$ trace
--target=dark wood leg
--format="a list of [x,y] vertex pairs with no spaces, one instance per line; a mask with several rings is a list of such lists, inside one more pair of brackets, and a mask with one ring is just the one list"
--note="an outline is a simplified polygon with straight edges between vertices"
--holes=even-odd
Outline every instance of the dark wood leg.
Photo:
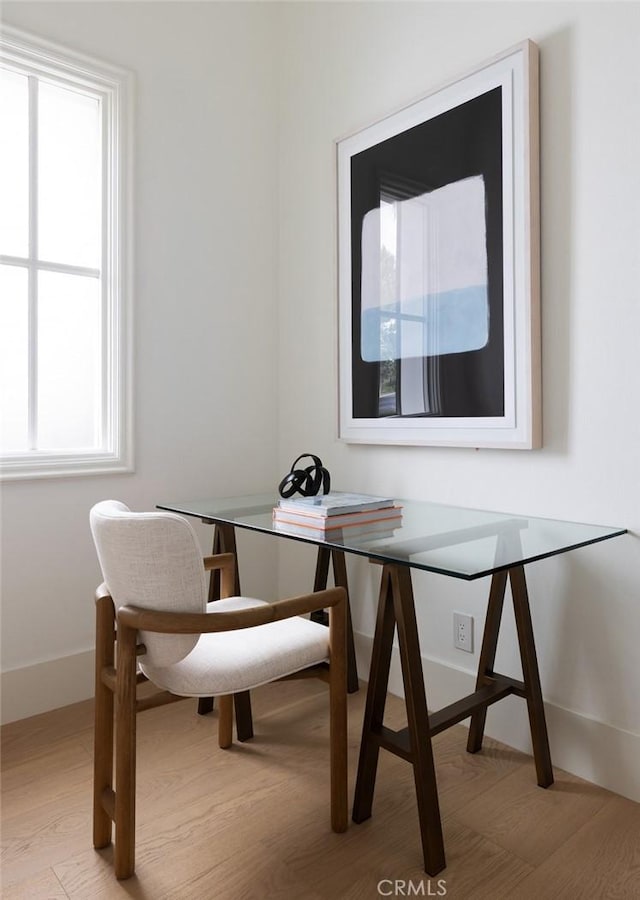
[[[239,567],[237,560],[237,549],[234,526],[226,524],[215,524],[212,551],[213,555],[220,553],[233,553],[236,558],[234,593],[240,595]],[[251,704],[249,691],[234,695],[234,701],[237,737],[240,742],[251,739],[253,735]],[[220,599],[220,572],[212,571],[210,577],[208,601],[212,602]],[[198,699],[198,714],[204,715],[212,711],[214,707],[214,698],[206,697]]]
[[361,823],[371,816],[376,774],[380,747],[378,737],[382,730],[395,625],[391,580],[388,566],[384,566],[382,575],[375,633],[374,637],[359,759],[352,817],[354,822]]
[[[523,681],[517,694],[526,698],[538,784],[544,788],[553,784],[553,775],[539,674],[524,568],[518,565],[508,571],[498,572],[493,575],[476,684],[476,691],[491,683],[495,676],[494,669],[496,650],[503,606],[507,575],[510,580],[523,674]],[[481,749],[487,710],[486,705],[473,713],[467,743],[468,752],[475,753]]]
[[346,613],[347,659],[347,693],[355,693],[359,689],[352,622],[345,555],[343,551],[331,550],[335,586],[344,588],[347,594]]
[[[499,631],[503,607],[507,575],[506,571],[494,573],[492,579],[476,682],[476,691],[480,690],[490,679],[493,674]],[[488,707],[484,706],[472,714],[467,743],[467,751],[471,753],[478,752],[482,746],[487,711]]]
[[246,691],[234,694],[234,704],[236,723],[236,731],[238,740],[241,742],[251,739],[254,735],[252,721],[252,716],[250,692]]
[[[220,581],[220,570],[211,570],[209,580],[208,602],[212,602],[216,600],[220,599],[221,582]],[[223,552],[221,548],[222,544],[221,534],[219,525],[215,525],[214,529],[212,547],[212,555],[216,555]]]
[[515,617],[518,636],[527,704],[538,784],[542,787],[548,787],[554,782],[542,695],[525,576],[523,565],[509,570]]
[[421,660],[410,571],[407,567],[393,566],[391,574],[392,592],[397,625],[408,721],[408,727],[422,842],[425,871],[432,876],[438,874],[446,865],[429,720]]
[[[241,594],[239,575],[239,568],[237,560],[237,549],[234,526],[226,524],[215,524],[212,549],[213,556],[220,553],[233,553],[236,558],[236,562],[234,592],[237,596]],[[208,601],[211,602],[220,599],[220,571],[212,571],[210,577]]]
[[[331,558],[331,550],[327,547],[319,546],[317,557],[313,591],[316,592],[327,588],[329,568]],[[324,610],[317,610],[311,613],[311,620],[319,623],[328,626],[329,622],[328,613]]]
[[[349,596],[348,583],[345,555],[343,551],[328,548],[320,545],[318,551],[314,581],[314,591],[324,590],[327,586],[330,562],[332,564],[335,586],[344,588],[347,594],[346,620],[347,640],[347,687],[348,693],[355,693],[359,689]],[[320,610],[311,614],[311,619],[328,626],[328,616],[324,610]]]

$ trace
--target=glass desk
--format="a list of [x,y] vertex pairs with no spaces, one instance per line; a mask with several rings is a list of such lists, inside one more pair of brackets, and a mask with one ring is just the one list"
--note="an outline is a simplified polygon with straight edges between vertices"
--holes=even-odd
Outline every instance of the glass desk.
[[[330,561],[336,584],[347,588],[345,552],[363,556],[383,566],[352,818],[359,823],[371,816],[378,759],[380,748],[406,759],[413,767],[425,869],[432,876],[446,867],[431,737],[470,716],[467,750],[473,754],[481,749],[488,706],[512,694],[526,699],[538,785],[545,788],[554,783],[525,574],[528,563],[625,534],[626,529],[520,516],[400,499],[395,502],[402,507],[401,525],[390,533],[354,534],[346,529],[327,539],[290,532],[274,523],[272,513],[278,497],[274,494],[159,504],[159,508],[198,518],[215,526],[213,552],[236,552],[234,528],[242,528],[318,545],[314,591],[326,587]],[[488,605],[474,693],[430,715],[427,707],[410,569],[419,569],[465,580],[491,576]],[[507,578],[510,582],[523,675],[522,682],[493,671]],[[384,714],[394,634],[397,629],[403,677],[408,726],[396,732],[384,726]],[[248,697],[236,706],[238,737],[252,734]],[[349,690],[358,689],[350,615],[348,629],[350,668]],[[212,580],[209,594],[213,600],[218,589]],[[241,591],[236,573],[236,592]]]

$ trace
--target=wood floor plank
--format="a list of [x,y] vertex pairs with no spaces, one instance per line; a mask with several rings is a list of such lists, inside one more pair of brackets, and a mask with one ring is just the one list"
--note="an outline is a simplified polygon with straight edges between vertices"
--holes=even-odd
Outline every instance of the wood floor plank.
[[593,817],[607,802],[612,794],[560,770],[555,770],[555,783],[547,789],[540,788],[536,782],[535,770],[532,763],[516,770],[493,786],[491,790],[482,794],[456,811],[457,818],[471,829],[486,836],[534,866],[541,864],[556,848],[560,846],[578,829]]
[[0,730],[0,743],[3,771],[7,770],[13,765],[19,765],[29,758],[40,755],[47,755],[52,745],[56,742],[72,735],[77,735],[84,731],[89,736],[93,727],[93,700],[89,700],[4,725]]
[[468,828],[458,821],[455,815],[445,819],[443,827],[447,862],[447,867],[439,876],[446,882],[447,896],[455,898],[473,898],[473,900],[514,900],[519,897],[519,886],[523,879],[532,871],[532,867],[514,854],[509,852],[485,836]]
[[48,868],[21,881],[7,886],[3,886],[2,895],[3,900],[68,900],[68,896],[56,876],[52,869]]
[[524,766],[530,771],[531,760],[524,754],[500,744],[491,738],[485,737],[482,751],[475,754],[467,754],[466,747],[468,731],[464,726],[457,726],[437,736],[434,741],[434,750],[438,788],[442,813],[446,815],[468,805],[487,791],[494,790],[498,782],[505,778]]
[[55,743],[50,753],[29,758],[21,764],[16,763],[3,772],[2,781],[2,793],[3,815],[5,819],[34,810],[48,802],[57,800],[67,794],[87,791],[91,791],[91,755],[81,743],[76,735]]
[[640,896],[640,804],[610,794],[610,799],[583,827],[578,830],[557,850],[548,857],[519,887],[518,900],[538,900],[542,895],[547,900],[558,900],[562,898],[604,898],[608,900],[637,900]]
[[2,833],[2,870],[5,883],[26,879],[34,871],[53,866],[73,853],[90,845],[91,823],[91,803],[86,790],[74,792],[53,801],[47,802],[35,810],[31,809],[23,813],[4,819]]

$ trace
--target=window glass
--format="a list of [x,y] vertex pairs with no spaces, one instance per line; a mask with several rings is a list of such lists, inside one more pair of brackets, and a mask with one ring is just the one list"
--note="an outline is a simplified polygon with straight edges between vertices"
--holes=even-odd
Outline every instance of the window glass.
[[38,223],[39,227],[38,248],[39,257],[43,260],[99,269],[101,261],[101,153],[100,102],[79,92],[40,82],[38,112]]
[[39,278],[38,327],[38,447],[43,450],[58,450],[67,448],[92,449],[100,446],[101,337],[100,282],[95,278],[41,271]]
[[28,254],[29,165],[28,78],[24,75],[0,68],[0,120],[2,124],[0,146],[0,253],[11,256],[24,256]]
[[28,428],[28,274],[26,269],[15,266],[0,265],[0,405],[2,412],[0,419],[0,434],[3,448],[10,452],[27,450],[29,445]]

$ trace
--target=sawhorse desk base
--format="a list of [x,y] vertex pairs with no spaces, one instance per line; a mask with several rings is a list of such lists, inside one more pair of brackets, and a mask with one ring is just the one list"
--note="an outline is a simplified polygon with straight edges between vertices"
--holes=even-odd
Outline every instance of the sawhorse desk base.
[[[493,573],[475,690],[472,694],[430,715],[427,709],[410,567],[386,563],[383,568],[363,727],[353,811],[353,822],[361,823],[371,816],[379,752],[381,748],[403,758],[413,766],[425,871],[435,877],[446,865],[432,744],[433,736],[471,716],[467,750],[473,754],[481,749],[488,706],[511,694],[525,698],[527,703],[538,783],[542,787],[548,787],[554,782],[524,570],[521,566]],[[510,580],[524,681],[519,681],[493,672],[505,592],[507,576]],[[394,632],[397,626],[408,726],[400,731],[394,731],[383,726]]]

